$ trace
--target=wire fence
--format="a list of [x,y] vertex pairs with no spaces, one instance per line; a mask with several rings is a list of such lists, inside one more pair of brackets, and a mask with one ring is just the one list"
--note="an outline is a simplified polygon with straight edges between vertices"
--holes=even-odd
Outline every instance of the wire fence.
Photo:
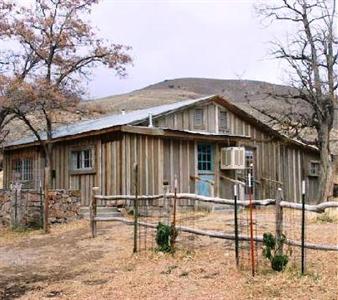
[[[323,241],[318,240],[316,235],[311,235],[309,243],[307,236],[307,224],[311,223],[312,214],[323,214],[327,208],[338,208],[338,202],[328,202],[318,205],[307,205],[283,201],[282,189],[277,192],[276,199],[254,200],[246,200],[230,199],[223,199],[192,194],[176,193],[177,181],[172,192],[168,186],[164,187],[164,195],[138,195],[138,183],[135,179],[135,195],[118,195],[106,196],[94,194],[90,205],[91,217],[91,227],[93,238],[97,233],[96,222],[105,221],[114,221],[133,226],[133,252],[139,252],[158,249],[156,235],[160,223],[175,229],[179,234],[171,241],[177,249],[183,249],[187,251],[208,251],[208,244],[210,238],[217,239],[223,246],[225,251],[231,252],[235,263],[241,270],[250,270],[253,275],[273,263],[263,253],[265,234],[272,234],[275,239],[276,243],[285,238],[280,250],[274,250],[273,254],[288,255],[288,263],[301,270],[303,274],[306,270],[306,249],[329,251],[338,251],[337,244],[327,244]],[[116,203],[124,213],[122,217],[102,218],[96,214],[98,201]],[[137,167],[135,176],[137,179]]]

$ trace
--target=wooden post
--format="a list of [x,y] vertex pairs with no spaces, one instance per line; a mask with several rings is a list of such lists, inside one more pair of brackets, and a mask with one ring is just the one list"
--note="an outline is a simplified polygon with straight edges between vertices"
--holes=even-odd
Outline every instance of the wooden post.
[[305,180],[303,180],[302,183],[302,207],[301,232],[301,273],[304,274],[305,270]]
[[40,228],[43,228],[44,220],[44,216],[43,199],[43,193],[41,181],[40,179],[39,184],[39,189],[40,205]]
[[174,249],[176,240],[176,216],[177,198],[177,190],[178,184],[177,175],[175,175],[174,184],[174,195],[173,212],[172,230],[172,232],[171,241],[170,241],[172,249]]
[[170,225],[170,206],[168,202],[167,196],[168,186],[168,182],[166,181],[164,182],[163,183],[163,192],[164,190],[163,197],[163,207],[164,205],[166,219],[165,220],[166,225]]
[[238,230],[238,214],[237,212],[238,208],[237,204],[238,194],[238,188],[237,184],[234,184],[234,221],[235,239],[235,257],[237,269],[239,266],[239,247]]
[[280,204],[283,199],[283,192],[281,188],[278,188],[276,196],[275,212],[276,216],[275,232],[277,244],[277,254],[282,255],[283,253],[283,245],[280,244],[280,242],[283,232],[283,209]]
[[138,167],[137,163],[134,163],[133,170],[134,168],[134,188],[135,192],[134,207],[134,240],[133,253],[136,253],[137,251],[137,242],[138,224]]
[[18,220],[17,214],[18,216],[18,197],[19,191],[17,186],[15,190],[15,194],[14,209],[15,207],[14,214],[14,226],[15,228],[18,227],[18,222],[17,218]]
[[91,227],[92,237],[95,238],[97,233],[97,223],[96,219],[97,215],[97,200],[95,196],[96,196],[99,190],[99,187],[93,187],[92,190],[92,198],[90,208],[90,223]]
[[50,167],[46,166],[44,170],[44,218],[43,227],[44,233],[48,233],[49,231],[49,226],[48,222],[49,214],[49,185],[50,171]]

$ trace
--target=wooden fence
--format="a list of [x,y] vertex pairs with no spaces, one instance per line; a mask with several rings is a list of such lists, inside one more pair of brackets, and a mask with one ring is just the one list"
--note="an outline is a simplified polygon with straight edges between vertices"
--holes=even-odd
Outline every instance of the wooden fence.
[[[97,216],[97,201],[115,201],[122,200],[131,202],[149,200],[157,200],[162,199],[165,201],[169,201],[174,198],[181,199],[204,202],[207,203],[229,205],[234,206],[236,202],[232,199],[225,199],[214,197],[208,197],[194,194],[182,193],[172,193],[157,195],[142,195],[138,196],[132,195],[118,195],[106,196],[97,194],[98,188],[93,188],[93,195],[90,204],[90,222],[92,237],[95,237],[97,233],[97,222],[105,222],[109,221],[122,223],[135,226],[135,224],[143,227],[156,228],[157,224],[148,223],[144,222],[140,222],[121,217],[103,217]],[[286,208],[298,210],[303,210],[320,214],[329,208],[338,208],[338,202],[326,202],[316,205],[304,205],[297,203],[283,201],[282,198],[281,193],[278,193],[276,199],[252,200],[251,204],[255,207],[259,207],[274,206],[276,213],[276,219],[275,223],[276,227],[276,237],[280,236],[283,231],[283,208]],[[185,232],[208,237],[229,240],[237,240],[235,234],[227,234],[217,231],[209,231],[181,226],[176,226],[177,231]],[[309,243],[304,243],[304,248],[317,250],[332,251],[338,251],[338,245],[328,245]],[[302,247],[302,242],[293,240],[287,239],[286,244],[299,247]],[[250,207],[250,202],[245,200],[236,201],[238,206],[246,208]],[[251,237],[244,235],[238,235],[238,241],[249,241]],[[263,242],[263,237],[253,237],[256,242]]]

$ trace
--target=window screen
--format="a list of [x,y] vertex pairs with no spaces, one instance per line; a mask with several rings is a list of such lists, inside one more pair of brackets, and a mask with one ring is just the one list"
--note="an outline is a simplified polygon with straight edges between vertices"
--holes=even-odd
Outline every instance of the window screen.
[[228,118],[227,113],[226,111],[219,111],[219,130],[223,131],[228,129],[227,122]]
[[198,147],[198,170],[201,171],[212,171],[212,149],[211,145],[207,144],[199,144]]
[[72,156],[72,169],[75,170],[90,169],[93,167],[92,162],[92,150],[90,149],[84,149],[86,150],[72,151],[71,158]]
[[13,169],[13,180],[30,181],[34,180],[33,179],[33,163],[32,159],[16,159],[12,161]]
[[194,127],[203,127],[203,109],[195,109],[194,120]]
[[309,175],[314,176],[318,176],[319,174],[319,169],[320,165],[319,162],[310,162],[310,170]]

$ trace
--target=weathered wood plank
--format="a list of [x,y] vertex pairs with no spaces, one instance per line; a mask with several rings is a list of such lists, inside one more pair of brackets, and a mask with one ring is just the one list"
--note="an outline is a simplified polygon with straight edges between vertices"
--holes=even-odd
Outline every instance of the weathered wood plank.
[[[214,231],[210,231],[197,229],[184,226],[176,226],[175,228],[180,232],[185,232],[194,234],[202,236],[207,236],[211,238],[216,238],[230,240],[235,240],[235,234],[226,234],[222,232]],[[329,251],[338,251],[338,245],[326,245],[309,243],[305,243],[305,248],[309,249]],[[92,221],[102,221],[100,222],[111,221],[120,222],[129,225],[135,225],[134,221],[125,218],[117,217],[94,217]],[[140,226],[156,229],[156,227],[159,225],[157,224],[142,222],[136,222]],[[286,244],[294,246],[301,247],[301,242],[287,239],[285,242]],[[241,241],[250,241],[250,237],[245,235],[238,235],[238,239]],[[263,242],[263,236],[258,236],[253,238],[255,242]]]

